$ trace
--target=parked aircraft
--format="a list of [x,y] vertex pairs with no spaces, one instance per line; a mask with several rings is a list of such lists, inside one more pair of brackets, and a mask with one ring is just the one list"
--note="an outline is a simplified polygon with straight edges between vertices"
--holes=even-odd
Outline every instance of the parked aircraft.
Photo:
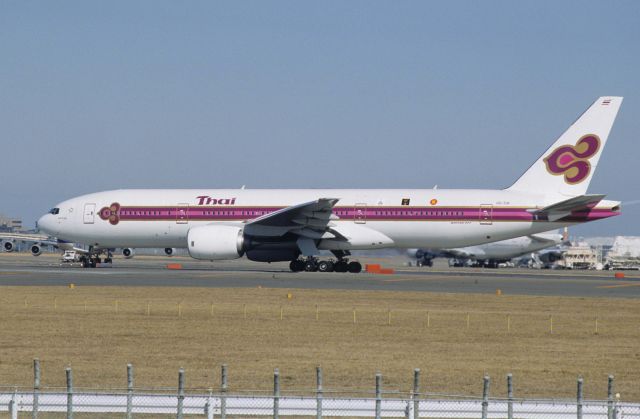
[[[0,241],[3,251],[9,253],[16,251],[18,247],[18,243],[25,243],[29,245],[29,250],[33,256],[40,256],[44,248],[50,246],[64,252],[63,261],[70,261],[70,255],[73,255],[73,261],[78,262],[85,262],[88,266],[91,261],[91,249],[87,249],[84,245],[66,241],[46,235],[34,233],[0,233]],[[135,254],[135,249],[131,248],[123,248],[120,253],[127,259],[133,258]],[[103,261],[106,263],[112,262],[112,252],[117,249],[102,249],[106,256]],[[175,248],[164,248],[165,255],[171,257],[175,252]]]
[[454,266],[465,266],[470,260],[477,266],[495,268],[501,263],[507,262],[514,258],[529,254],[558,245],[563,241],[563,235],[559,233],[555,232],[553,233],[541,233],[478,245],[460,248],[444,249],[409,249],[407,252],[412,259],[415,259],[418,266],[432,266],[434,258],[447,258],[454,261]]
[[[94,193],[66,200],[39,219],[38,224],[41,230],[62,240],[91,245],[86,266],[95,266],[105,249],[146,247],[187,248],[193,258],[213,261],[238,258],[245,254],[250,260],[264,262],[289,261],[292,271],[308,270],[360,272],[361,264],[348,260],[350,251],[385,248],[456,248],[503,240],[620,215],[620,202],[604,200],[604,195],[585,194],[622,101],[622,97],[600,97],[582,114],[511,187],[501,190],[381,189],[203,190],[118,190]],[[322,249],[333,252],[335,260],[320,260],[316,257]]]
[[42,252],[42,247],[51,246],[63,250],[70,250],[73,248],[73,244],[42,234],[20,233],[0,233],[0,242],[2,242],[2,248],[4,251],[9,253],[15,251],[18,243],[30,243],[30,248],[29,249],[33,256],[40,256]]
[[[46,235],[35,233],[0,233],[0,240],[3,250],[8,253],[14,252],[18,247],[18,243],[27,243],[29,246],[29,250],[33,256],[40,256],[44,248],[51,246],[68,254],[72,253],[77,256],[78,260],[88,259],[90,253],[89,250],[70,242]],[[105,252],[108,252],[107,262],[110,261],[111,255],[105,248]]]

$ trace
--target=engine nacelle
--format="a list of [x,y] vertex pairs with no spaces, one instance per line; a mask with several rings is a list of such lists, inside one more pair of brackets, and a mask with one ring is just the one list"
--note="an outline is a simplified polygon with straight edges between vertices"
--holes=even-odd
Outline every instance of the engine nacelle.
[[5,241],[3,244],[3,247],[4,251],[9,253],[14,251],[15,249],[15,245],[13,242],[9,241]]
[[175,252],[176,251],[172,248],[165,248],[164,251],[165,255],[170,256],[172,256]]
[[543,253],[539,255],[539,259],[544,263],[554,263],[563,259],[563,255],[562,252],[551,251],[549,252]]
[[30,249],[33,256],[40,256],[42,252],[41,246],[37,244],[33,244]]
[[122,255],[123,255],[125,259],[130,259],[134,257],[135,253],[134,249],[130,248],[123,248],[122,251]]
[[187,236],[189,254],[192,258],[206,260],[225,260],[236,259],[242,256],[244,252],[244,238],[242,228],[233,226],[219,225],[208,225],[191,228]]

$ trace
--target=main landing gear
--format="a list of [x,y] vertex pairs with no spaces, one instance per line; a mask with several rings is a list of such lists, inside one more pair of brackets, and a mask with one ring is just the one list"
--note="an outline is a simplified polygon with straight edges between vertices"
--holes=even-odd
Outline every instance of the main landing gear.
[[314,257],[309,257],[305,259],[296,259],[290,262],[289,266],[292,272],[299,272],[303,271],[310,272],[343,272],[358,273],[362,271],[362,265],[356,261],[349,261],[345,259],[331,260],[320,260]]
[[85,255],[79,256],[79,261],[83,268],[96,268],[98,264],[108,264],[112,263],[112,255],[111,251],[107,251],[105,259],[101,259],[102,252],[94,252],[90,249],[89,253]]

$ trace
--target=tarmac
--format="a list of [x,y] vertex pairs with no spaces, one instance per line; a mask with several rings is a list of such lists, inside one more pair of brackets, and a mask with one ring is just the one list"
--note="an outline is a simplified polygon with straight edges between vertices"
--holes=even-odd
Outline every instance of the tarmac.
[[[342,290],[373,290],[448,293],[495,293],[499,290],[505,295],[558,296],[619,298],[640,298],[640,271],[627,271],[624,278],[615,278],[613,271],[572,271],[562,270],[451,268],[446,265],[446,261],[440,261],[433,267],[408,267],[404,258],[375,259],[359,258],[361,263],[380,263],[395,270],[395,274],[345,273],[291,273],[286,263],[269,264],[252,262],[245,259],[220,262],[203,262],[184,257],[142,256],[127,260],[116,257],[111,266],[92,269],[60,264],[58,255],[43,255],[35,258],[29,254],[3,253],[0,257],[0,286],[66,286],[72,283],[78,286],[196,287],[245,288],[327,289]],[[181,264],[183,269],[175,270],[166,269],[169,263]]]

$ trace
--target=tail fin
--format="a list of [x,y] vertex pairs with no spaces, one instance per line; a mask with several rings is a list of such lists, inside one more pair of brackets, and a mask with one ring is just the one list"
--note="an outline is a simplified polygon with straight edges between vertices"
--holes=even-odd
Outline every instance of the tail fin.
[[573,123],[541,157],[508,189],[545,194],[556,194],[574,196],[585,194],[605,145],[609,134],[623,99],[622,97],[600,97]]

